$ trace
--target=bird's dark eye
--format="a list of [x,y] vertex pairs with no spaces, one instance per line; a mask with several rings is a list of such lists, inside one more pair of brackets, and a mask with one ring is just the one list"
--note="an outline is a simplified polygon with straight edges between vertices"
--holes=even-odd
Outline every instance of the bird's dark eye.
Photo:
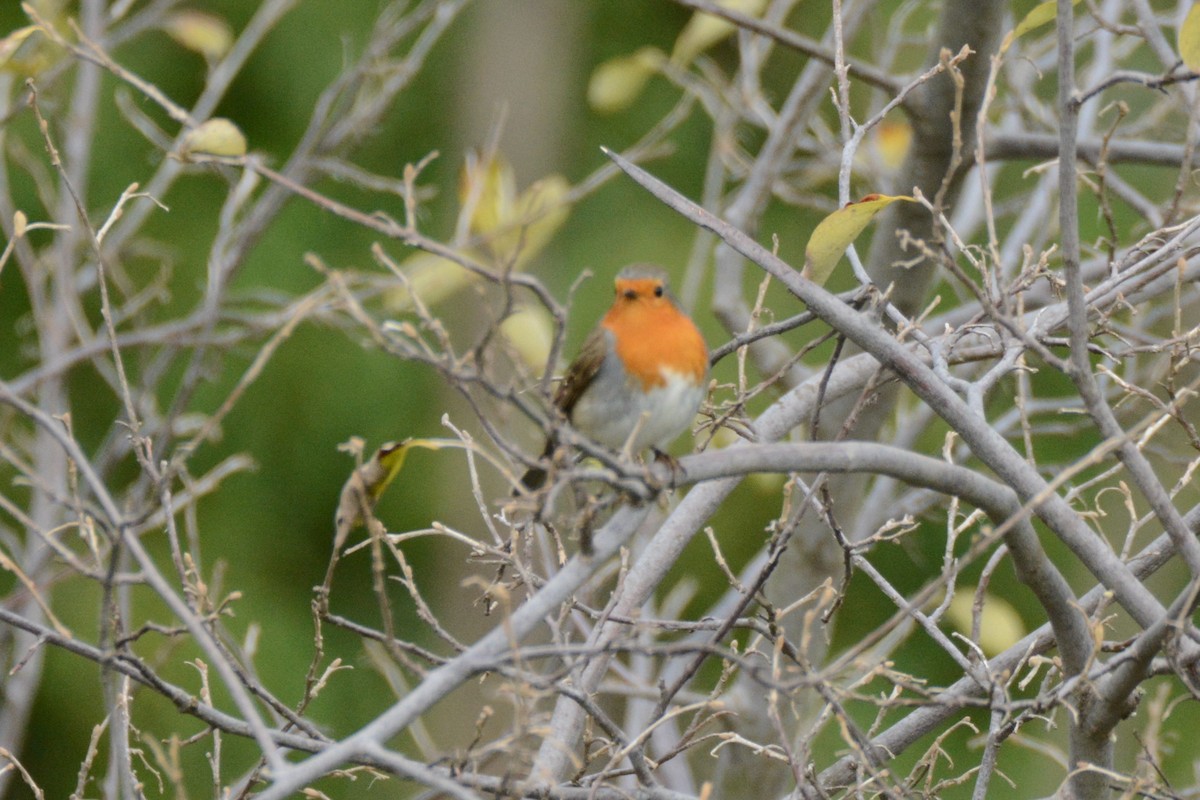
[[654,295],[657,297],[662,297],[664,293],[664,287],[661,285],[656,285],[654,288]]
[[632,300],[636,299],[637,295],[636,290],[632,289],[626,289],[623,294],[627,300]]

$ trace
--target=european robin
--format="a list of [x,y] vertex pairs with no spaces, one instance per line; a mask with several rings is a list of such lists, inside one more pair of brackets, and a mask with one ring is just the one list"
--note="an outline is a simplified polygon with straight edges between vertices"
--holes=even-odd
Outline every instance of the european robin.
[[[708,351],[702,335],[688,315],[681,310],[670,291],[665,270],[652,265],[638,264],[624,268],[615,279],[615,302],[589,336],[568,369],[554,397],[554,403],[577,430],[610,449],[639,453],[649,447],[659,452],[691,424],[706,393],[708,373]],[[534,466],[521,479],[526,488],[535,489],[545,483],[546,469]],[[543,460],[552,456],[555,445],[553,438],[546,443]]]

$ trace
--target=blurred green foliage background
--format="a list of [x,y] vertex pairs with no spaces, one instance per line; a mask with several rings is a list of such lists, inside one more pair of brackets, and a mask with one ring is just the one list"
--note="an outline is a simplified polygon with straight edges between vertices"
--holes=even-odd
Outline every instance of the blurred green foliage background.
[[[202,449],[191,462],[196,474],[234,453],[249,454],[258,468],[229,479],[222,490],[201,504],[199,520],[203,553],[228,587],[243,591],[228,625],[234,632],[261,631],[255,663],[264,682],[295,703],[303,687],[282,688],[302,673],[313,652],[310,604],[329,558],[337,493],[354,463],[337,445],[359,435],[371,446],[406,437],[446,435],[439,418],[448,411],[456,424],[475,430],[470,410],[427,369],[400,362],[350,334],[304,326],[286,342],[223,425],[219,442]],[[577,182],[605,163],[599,145],[620,149],[635,141],[676,102],[677,91],[659,79],[630,112],[604,117],[589,111],[585,98],[590,71],[603,60],[650,43],[667,50],[691,13],[672,4],[628,0],[486,0],[470,5],[435,48],[426,67],[357,154],[356,163],[378,174],[399,176],[405,166],[438,151],[420,183],[437,191],[420,216],[424,231],[437,238],[450,235],[458,205],[457,188],[464,152],[487,144],[496,132],[522,186],[556,171]],[[241,126],[253,151],[268,157],[289,152],[303,132],[316,97],[362,44],[381,5],[377,0],[300,0],[253,56],[216,112]],[[692,244],[692,229],[630,182],[617,179],[579,203],[558,235],[530,267],[561,297],[585,270],[594,273],[574,299],[567,350],[572,352],[611,299],[611,278],[626,262],[658,261],[678,275]],[[298,294],[322,280],[302,260],[311,251],[336,268],[376,269],[368,252],[375,236],[294,198],[252,252],[237,281],[238,291]],[[64,797],[72,790],[90,731],[80,717],[98,722],[104,713],[98,667],[52,649],[23,760],[49,796]],[[178,181],[147,228],[173,269],[163,319],[197,302],[225,188],[217,177],[198,173]],[[416,452],[409,469],[383,499],[378,516],[394,531],[424,528],[435,519],[470,531],[479,520],[457,490],[466,474],[460,458]],[[110,98],[123,87],[103,76],[91,197],[116,199],[130,183],[146,181],[163,154],[129,126]],[[334,679],[311,711],[331,735],[347,734],[378,713],[389,694],[355,636],[326,627],[327,651],[357,668]],[[204,60],[157,31],[114,50],[114,58],[186,108],[204,87]],[[703,116],[695,115],[671,139],[675,152],[655,163],[657,173],[688,194],[698,193],[709,131]],[[83,374],[71,384],[76,431],[89,448],[113,434],[120,407]],[[15,272],[0,287],[0,371],[11,376],[32,367],[36,354],[16,347],[15,333],[29,307]],[[369,624],[378,623],[366,552],[343,560],[335,586],[334,611]],[[405,552],[434,596],[454,596],[462,554],[417,539]],[[754,500],[727,512],[740,529],[722,537],[736,564],[755,552],[772,509]],[[97,587],[71,581],[56,588],[66,624],[86,635],[99,626]],[[192,406],[211,411],[228,394],[256,353],[250,348],[229,353]],[[258,6],[243,0],[209,0],[184,6],[218,15],[240,31]],[[207,740],[181,751],[198,797],[208,783]],[[16,3],[0,4],[0,34],[28,23]],[[327,180],[316,187],[352,205],[366,198],[353,187]],[[223,747],[230,762],[248,768],[253,748],[228,736]],[[467,603],[456,622],[467,632],[492,624]],[[171,122],[149,100],[133,96],[136,107],[172,133]],[[166,678],[194,688],[198,677],[191,667],[164,667]],[[699,575],[718,576],[704,545],[691,561]],[[414,621],[410,599],[395,589],[398,625]],[[163,699],[143,693],[144,714],[157,707],[167,720],[177,715]],[[28,113],[9,126],[36,147]],[[715,345],[722,338],[702,306],[696,315]],[[31,181],[21,187],[32,220],[39,205]],[[126,266],[134,276],[157,269],[150,259]],[[405,792],[394,784],[374,787],[372,797]],[[164,657],[182,663],[173,645],[157,642]],[[384,248],[399,261],[409,252],[391,241]],[[20,782],[10,785],[10,797],[26,796]],[[402,217],[402,203],[396,198],[387,213]],[[733,58],[732,45],[714,57]]]
[[[445,435],[441,416],[478,433],[469,408],[428,369],[399,361],[354,335],[309,324],[289,338],[223,425],[221,440],[204,448],[192,461],[196,474],[236,452],[252,456],[258,469],[235,477],[200,506],[199,524],[205,557],[241,595],[229,628],[257,638],[258,673],[288,703],[300,698],[301,684],[286,689],[313,656],[312,587],[320,582],[329,558],[337,493],[354,463],[337,445],[356,435],[374,447],[388,440]],[[399,176],[405,166],[438,151],[420,183],[437,191],[422,209],[421,226],[434,238],[449,237],[458,207],[457,186],[464,153],[497,135],[521,186],[555,172],[577,182],[607,162],[598,148],[630,146],[675,104],[678,90],[657,78],[629,111],[607,116],[591,112],[585,101],[588,78],[598,63],[648,44],[668,50],[691,13],[669,2],[642,0],[482,0],[470,5],[435,49],[426,67],[359,152],[355,162],[375,173]],[[257,154],[286,154],[302,134],[315,99],[364,41],[379,0],[300,0],[251,60],[216,113],[236,121]],[[693,245],[694,230],[630,181],[617,177],[575,206],[565,226],[529,267],[562,298],[585,269],[594,274],[573,298],[567,349],[571,353],[609,302],[611,276],[629,261],[657,261],[679,275]],[[299,294],[322,281],[302,260],[311,251],[335,268],[376,270],[368,249],[377,237],[294,198],[251,254],[237,281],[238,292]],[[103,709],[98,667],[53,649],[23,761],[52,798],[69,794],[88,742],[79,715],[99,721]],[[148,228],[160,249],[139,268],[149,272],[164,257],[174,264],[163,318],[197,302],[225,185],[201,171],[178,182]],[[384,498],[377,514],[392,531],[417,530],[437,520],[470,533],[480,522],[462,489],[466,473],[461,457],[415,451],[403,476]],[[347,734],[377,714],[391,693],[356,636],[326,626],[327,651],[356,668],[335,677],[310,712],[332,736]],[[110,100],[118,83],[104,76],[91,197],[116,199],[130,183],[146,180],[163,154],[130,128]],[[114,51],[116,59],[186,107],[204,87],[204,62],[162,33],[150,33]],[[772,487],[748,482],[711,523],[735,569],[756,553],[779,506]],[[434,597],[463,596],[456,631],[467,638],[492,624],[459,586],[462,552],[419,539],[404,550]],[[650,164],[655,173],[688,196],[699,195],[711,128],[696,112],[670,139],[674,151]],[[371,625],[378,622],[366,550],[343,560],[335,584],[334,611]],[[0,283],[0,374],[17,375],[34,364],[34,354],[16,347],[16,333],[28,304],[15,273]],[[111,434],[120,409],[109,393],[95,391],[95,376],[80,375],[72,386],[76,430],[90,447]],[[941,563],[942,542],[932,536],[899,546],[882,567],[900,590],[915,588]],[[850,593],[856,607],[839,619],[836,644],[858,640],[895,610],[864,581],[856,580]],[[779,208],[769,211],[759,240],[777,235],[783,257],[797,259],[818,214]],[[210,411],[228,394],[256,353],[248,349],[229,353],[193,406]],[[65,622],[82,633],[96,631],[99,598],[95,586],[70,581],[55,590],[70,596]],[[706,543],[699,537],[674,578],[720,587],[723,582]],[[324,181],[316,188],[357,207],[403,216],[399,197],[390,207],[346,184]],[[217,14],[240,31],[257,6],[244,0],[199,0],[187,6]],[[914,647],[904,652],[932,681],[955,679],[955,667],[935,649]],[[1006,567],[995,577],[992,589],[1036,621],[1035,605]],[[207,740],[182,751],[195,797],[205,795]],[[724,341],[701,290],[695,313],[712,347]],[[181,685],[196,686],[196,673],[160,641],[176,663],[163,673]],[[773,72],[779,83],[767,89],[780,97],[800,60],[784,55]],[[226,736],[228,762],[249,767],[253,747]],[[416,624],[410,599],[393,589],[398,626]],[[767,305],[780,318],[800,310],[785,294],[772,290]],[[0,5],[0,34],[25,23],[12,2]],[[442,310],[450,320],[470,318],[471,300],[463,297]],[[176,711],[146,692],[139,701],[174,721]],[[371,797],[403,796],[407,791],[394,782],[372,787]],[[823,32],[829,8],[796,21]],[[171,130],[154,104],[134,96],[138,108]],[[708,54],[719,64],[736,58],[728,42]],[[358,796],[363,786],[322,786],[336,796]],[[454,708],[445,708],[446,732],[462,730]],[[965,729],[947,740],[952,753],[966,746]],[[735,378],[730,358],[715,373],[722,382]],[[39,207],[32,182],[22,187],[30,210]],[[409,254],[394,241],[383,245],[397,261]],[[1060,778],[1056,767],[1048,771],[1044,790],[1052,791]],[[31,142],[26,114],[12,123]]]

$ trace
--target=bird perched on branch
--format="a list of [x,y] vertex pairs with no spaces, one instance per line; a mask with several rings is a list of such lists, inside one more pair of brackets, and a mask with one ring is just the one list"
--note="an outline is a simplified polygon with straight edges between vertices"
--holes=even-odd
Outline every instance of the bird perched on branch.
[[[554,403],[576,429],[607,448],[639,453],[649,447],[659,452],[691,424],[707,391],[708,351],[702,336],[690,317],[680,309],[670,291],[665,270],[654,265],[637,264],[624,268],[615,279],[615,300],[568,369],[554,397]],[[537,489],[547,480],[546,468],[534,466],[521,480],[528,489]],[[553,454],[556,443],[551,436],[541,457],[547,461]]]

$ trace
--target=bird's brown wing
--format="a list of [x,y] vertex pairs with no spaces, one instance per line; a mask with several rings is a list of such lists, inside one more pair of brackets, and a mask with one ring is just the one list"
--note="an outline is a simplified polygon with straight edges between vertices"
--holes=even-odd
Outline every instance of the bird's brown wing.
[[611,334],[603,328],[597,328],[588,337],[575,360],[570,365],[554,397],[554,403],[569,419],[575,405],[601,368],[609,348],[608,338]]
[[[596,328],[585,341],[578,355],[568,368],[554,396],[554,405],[570,420],[573,408],[601,368],[609,347],[607,338],[610,334],[604,328]],[[543,486],[548,474],[545,468],[536,466],[529,469],[522,478],[522,482],[527,489],[536,490]],[[553,455],[556,447],[555,437],[550,435],[541,456],[541,461],[548,462]]]

